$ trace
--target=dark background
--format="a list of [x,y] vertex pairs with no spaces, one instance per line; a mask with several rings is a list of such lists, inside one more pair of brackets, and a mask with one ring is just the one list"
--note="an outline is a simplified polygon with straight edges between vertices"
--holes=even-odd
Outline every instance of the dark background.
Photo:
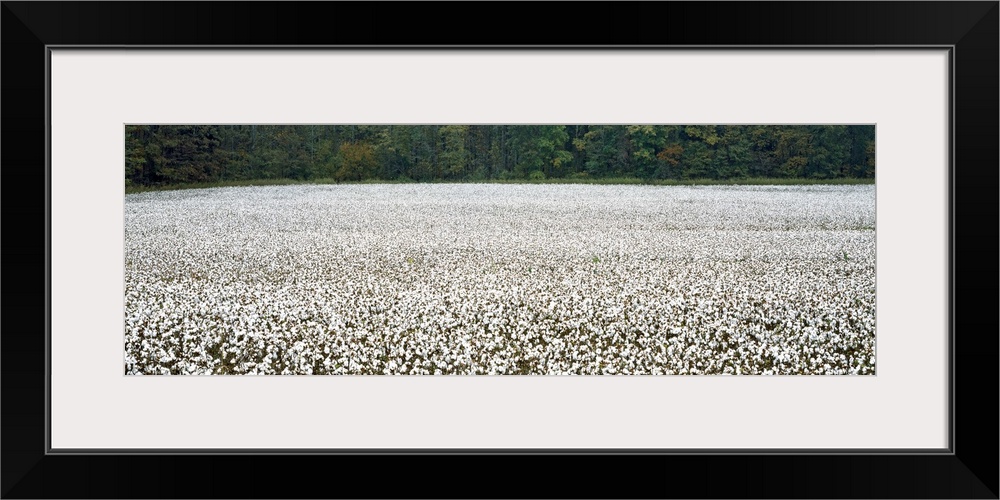
[[832,181],[874,182],[876,150],[875,125],[601,125],[597,124],[493,125],[437,124],[428,125],[125,125],[124,183],[127,189],[264,180],[347,182],[370,181],[418,182],[560,181],[565,182],[673,182],[762,180],[767,179],[788,183]]
[[[998,2],[556,3],[553,17],[535,3],[246,3],[2,2],[2,134],[4,259],[11,270],[2,286],[2,495],[6,498],[92,498],[461,497],[920,498],[998,498],[997,314],[998,196]],[[74,456],[45,454],[46,240],[45,44],[282,45],[315,44],[509,44],[818,45],[954,45],[954,146],[952,227],[954,454],[907,456],[849,452],[814,455],[555,455],[512,453],[487,456],[431,455],[296,456],[203,454]]]

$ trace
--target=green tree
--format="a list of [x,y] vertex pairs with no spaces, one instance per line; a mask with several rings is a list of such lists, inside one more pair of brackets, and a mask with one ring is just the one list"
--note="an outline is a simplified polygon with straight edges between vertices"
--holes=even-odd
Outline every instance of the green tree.
[[334,177],[340,181],[356,181],[373,178],[377,168],[375,151],[372,145],[367,143],[349,143],[341,144],[339,151],[339,167]]
[[220,142],[215,126],[203,125],[193,126],[163,126],[158,129],[159,157],[153,160],[159,177],[168,183],[189,183],[214,181],[218,180],[224,160],[219,153]]
[[660,165],[660,160],[657,156],[657,152],[662,149],[666,141],[664,128],[651,125],[630,125],[625,127],[626,139],[626,148],[628,169],[637,176],[648,180],[655,176]]
[[147,140],[144,136],[147,132],[147,127],[126,126],[125,133],[125,182],[126,186],[149,184],[147,177],[147,151],[146,153]]
[[125,126],[125,183],[144,186],[224,180],[281,178],[300,179],[332,178],[342,180],[387,179],[413,179],[422,181],[551,178],[586,176],[599,179],[618,176],[658,179],[773,177],[822,178],[875,177],[875,127],[838,125],[474,125],[161,125]]
[[681,172],[681,178],[688,179],[715,178],[716,174],[713,169],[714,163],[714,151],[706,142],[699,140],[689,140],[683,151],[680,162]]
[[805,171],[803,175],[807,177],[818,178],[826,178],[843,177],[849,169],[848,165],[851,143],[847,126],[823,126],[809,127],[812,142]]
[[860,177],[875,178],[876,148],[874,139],[867,142],[866,148],[864,170],[859,173],[861,173]]
[[779,177],[804,177],[806,173],[806,168],[809,163],[809,157],[813,153],[811,132],[805,128],[800,126],[782,126],[776,128],[776,143],[774,152],[776,156],[778,167],[775,173]]
[[620,125],[600,125],[589,127],[588,131],[580,138],[575,139],[573,143],[577,150],[582,152],[585,156],[584,166],[588,174],[593,177],[621,176],[628,173],[628,161],[627,140],[625,127]]
[[446,179],[464,179],[471,156],[466,147],[469,125],[448,125],[442,127],[438,130],[440,138],[438,160],[440,162],[441,178]]
[[718,139],[715,152],[713,170],[718,178],[724,179],[745,178],[751,173],[752,157],[751,151],[752,147],[748,134],[747,126],[721,126],[717,135]]

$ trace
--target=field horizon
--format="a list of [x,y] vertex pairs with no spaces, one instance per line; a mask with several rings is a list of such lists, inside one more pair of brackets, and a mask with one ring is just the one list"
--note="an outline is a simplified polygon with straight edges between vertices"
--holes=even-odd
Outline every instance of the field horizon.
[[352,181],[343,181],[332,179],[314,179],[308,180],[286,179],[256,179],[170,184],[159,186],[125,186],[125,195],[144,192],[227,187],[277,186],[286,185],[339,185],[398,184],[531,184],[564,185],[631,185],[654,186],[766,186],[819,185],[875,185],[875,178],[857,178],[851,177],[830,179],[810,178],[787,178],[765,177],[729,179],[712,179],[708,178],[679,180],[675,179],[644,179],[633,177],[601,178],[576,178],[526,179],[449,180],[432,180],[428,181],[371,179]]

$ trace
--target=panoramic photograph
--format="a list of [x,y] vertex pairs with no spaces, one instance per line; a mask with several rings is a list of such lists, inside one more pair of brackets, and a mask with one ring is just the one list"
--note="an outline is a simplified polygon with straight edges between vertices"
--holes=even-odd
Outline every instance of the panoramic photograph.
[[875,125],[648,125],[610,124],[392,125],[142,125],[124,126],[124,374],[129,375],[875,375]]

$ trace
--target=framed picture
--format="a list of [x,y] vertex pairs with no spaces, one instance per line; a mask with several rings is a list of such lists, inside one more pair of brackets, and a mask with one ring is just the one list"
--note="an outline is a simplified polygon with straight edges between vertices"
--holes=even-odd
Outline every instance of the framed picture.
[[[488,496],[891,497],[998,498],[996,425],[995,389],[997,332],[996,303],[998,8],[997,2],[580,4],[558,20],[512,3],[488,13],[494,28],[454,26],[454,8],[427,4],[4,2],[4,164],[7,168],[7,260],[45,276],[9,282],[3,352],[3,496],[257,497],[454,495],[470,479]],[[612,320],[574,327],[577,342],[593,328],[630,337],[629,346],[566,347],[553,362],[548,327],[580,315],[613,319],[634,311],[572,301],[570,294],[616,281],[641,284],[610,291],[655,311],[619,331]],[[250,237],[275,203],[304,216],[284,221],[336,231],[338,252],[313,254],[352,266],[343,255],[368,256],[355,286],[302,265],[297,249],[334,245],[309,231],[284,231],[265,245]],[[505,345],[473,359],[385,335],[334,348],[308,330],[374,331],[373,320],[409,334],[470,328]],[[664,315],[641,280],[663,270],[666,258],[679,300],[695,308],[681,325],[650,326]],[[212,332],[234,306],[282,317],[275,341]],[[191,183],[253,184],[264,178],[302,186],[232,188],[222,197],[161,190]],[[494,305],[496,296],[578,311],[520,316],[529,307],[495,314],[457,312]],[[794,312],[795,324],[769,321],[758,282],[781,281],[773,301]],[[630,213],[633,233],[584,244],[575,235],[617,231],[605,214]],[[521,258],[539,224],[578,243],[547,240],[537,260]],[[774,328],[792,328],[796,339],[826,338],[827,351],[803,340],[791,348],[766,341]],[[712,250],[705,252],[652,237],[664,230],[683,230]],[[200,155],[206,140],[231,156],[183,165],[169,155]],[[423,290],[411,300],[370,273],[397,268],[390,280]],[[698,357],[695,329],[733,355]],[[511,341],[506,321],[519,321],[540,340]],[[585,482],[537,472],[552,465],[574,467]],[[229,276],[239,291],[207,286],[204,272]],[[277,277],[257,302],[251,297],[265,268]],[[375,485],[356,479],[375,466],[394,479]],[[553,37],[517,43],[502,26]],[[502,478],[527,471],[541,492]],[[508,257],[468,252],[463,236]],[[290,327],[280,303],[304,304]],[[329,485],[307,472],[331,470],[342,478]],[[505,215],[488,223],[479,196]],[[757,210],[752,239],[736,226]],[[427,478],[442,469],[462,478],[457,484]],[[186,244],[184,257],[148,246]],[[649,344],[653,328],[678,341]],[[561,287],[547,303],[538,282]],[[785,252],[809,267],[788,271]],[[409,345],[421,356],[393,358]],[[481,184],[408,184],[415,180]]]

